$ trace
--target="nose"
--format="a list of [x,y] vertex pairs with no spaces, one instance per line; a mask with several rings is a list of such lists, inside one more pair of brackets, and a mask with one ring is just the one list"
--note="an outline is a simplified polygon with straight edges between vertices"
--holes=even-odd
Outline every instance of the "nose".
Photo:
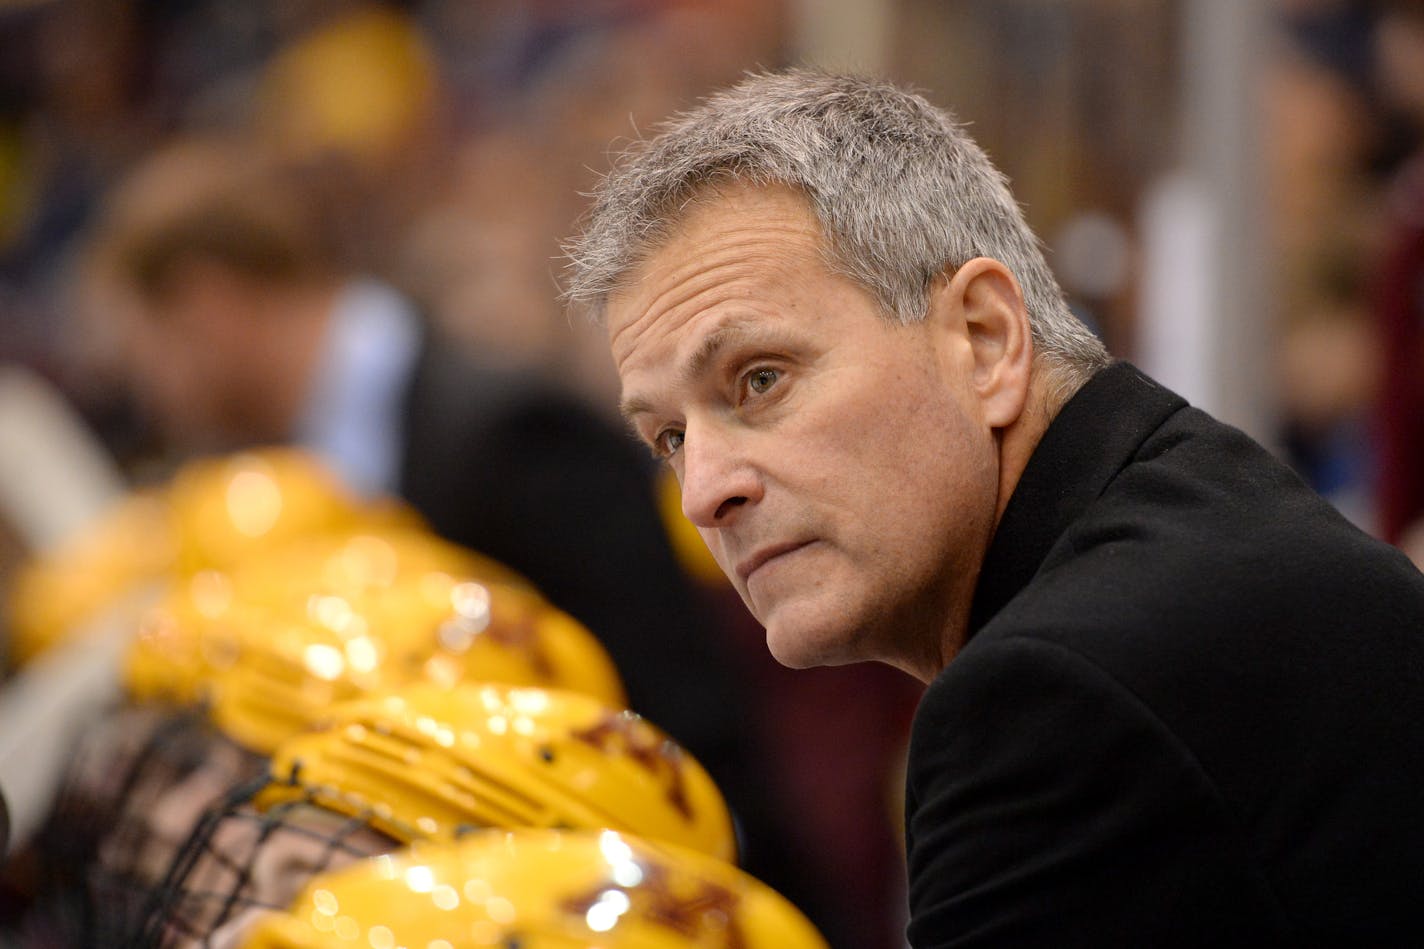
[[760,499],[762,492],[762,481],[755,467],[746,456],[745,445],[735,432],[715,423],[694,424],[690,422],[683,437],[681,478],[683,513],[695,526],[702,528],[721,528],[731,526],[743,510]]

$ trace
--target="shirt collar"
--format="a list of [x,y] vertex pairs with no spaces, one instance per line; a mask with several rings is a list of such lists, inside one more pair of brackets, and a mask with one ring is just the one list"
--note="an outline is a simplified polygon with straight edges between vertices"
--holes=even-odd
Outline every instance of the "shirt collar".
[[1029,460],[1004,511],[985,558],[971,607],[968,635],[972,636],[1030,582],[1056,541],[1130,461],[1143,441],[1186,402],[1124,361],[1100,370],[1066,403],[1049,426]]
[[419,319],[410,303],[392,288],[372,280],[351,281],[341,292],[333,312],[312,386],[296,431],[296,441],[321,455],[357,492],[370,497],[395,490],[403,438],[401,400],[420,345]]

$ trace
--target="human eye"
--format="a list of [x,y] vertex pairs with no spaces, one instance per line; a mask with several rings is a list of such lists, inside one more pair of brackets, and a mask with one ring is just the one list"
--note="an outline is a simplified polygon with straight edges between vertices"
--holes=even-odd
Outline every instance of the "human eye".
[[653,453],[660,458],[666,460],[676,453],[682,446],[685,436],[683,431],[673,428],[666,428],[657,433],[652,440]]
[[742,377],[742,385],[745,391],[755,395],[766,395],[777,383],[781,377],[780,371],[775,368],[762,366],[752,369]]

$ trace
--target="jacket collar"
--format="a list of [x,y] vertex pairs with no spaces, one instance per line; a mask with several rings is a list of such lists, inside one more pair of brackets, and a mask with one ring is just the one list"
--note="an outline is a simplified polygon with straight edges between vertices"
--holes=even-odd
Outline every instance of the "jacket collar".
[[1060,410],[1033,452],[1004,511],[985,558],[972,602],[968,634],[971,638],[1032,580],[1053,545],[1129,462],[1145,439],[1186,402],[1124,361],[1099,371]]

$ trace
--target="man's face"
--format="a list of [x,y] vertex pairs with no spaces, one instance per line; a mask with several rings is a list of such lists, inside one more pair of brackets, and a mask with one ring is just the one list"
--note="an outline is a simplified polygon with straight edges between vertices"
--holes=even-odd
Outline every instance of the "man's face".
[[769,648],[781,662],[796,667],[877,659],[917,672],[943,665],[946,630],[963,617],[992,527],[998,480],[996,439],[969,381],[975,367],[970,330],[951,303],[933,309],[925,323],[892,325],[866,290],[827,268],[816,220],[801,197],[789,190],[736,186],[712,193],[690,206],[671,237],[635,270],[608,307],[608,331],[623,390],[623,410],[641,437],[672,466],[682,485],[684,510],[767,633]]
[[217,264],[195,262],[181,264],[160,293],[148,300],[132,293],[126,302],[126,358],[129,381],[141,407],[157,422],[164,435],[186,449],[205,450],[281,437],[282,431],[268,431],[262,410],[268,397],[263,389],[262,352],[257,345],[263,300],[258,288]]

